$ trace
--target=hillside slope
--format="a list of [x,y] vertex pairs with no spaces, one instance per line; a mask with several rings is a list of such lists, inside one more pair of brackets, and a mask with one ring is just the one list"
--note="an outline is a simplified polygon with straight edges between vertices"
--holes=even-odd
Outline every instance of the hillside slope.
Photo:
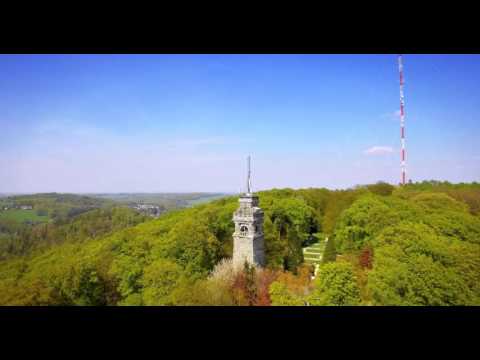
[[[94,237],[75,236],[70,241],[53,246],[41,252],[0,262],[0,305],[306,305],[453,305],[480,304],[480,219],[475,207],[476,199],[480,199],[480,187],[476,184],[466,184],[462,187],[442,183],[442,188],[435,189],[435,185],[413,184],[400,189],[382,185],[333,192],[325,189],[272,190],[259,193],[260,205],[265,211],[265,234],[267,269],[262,271],[247,269],[241,274],[228,274],[228,268],[222,260],[231,256],[233,227],[232,214],[238,204],[235,196],[186,209],[169,212],[159,218]],[[324,238],[335,238],[337,261],[322,264],[315,280],[310,280],[311,268],[304,263],[302,247],[311,242],[313,237]]]

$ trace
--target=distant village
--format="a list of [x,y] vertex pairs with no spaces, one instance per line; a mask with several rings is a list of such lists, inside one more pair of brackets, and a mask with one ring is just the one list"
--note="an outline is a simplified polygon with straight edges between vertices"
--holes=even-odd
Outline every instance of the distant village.
[[12,205],[10,206],[5,206],[4,205],[3,210],[16,209],[27,210],[31,210],[34,208],[30,205]]
[[138,211],[148,216],[155,217],[155,218],[159,217],[162,212],[163,212],[159,205],[141,204],[133,204],[135,205],[130,205],[129,207]]

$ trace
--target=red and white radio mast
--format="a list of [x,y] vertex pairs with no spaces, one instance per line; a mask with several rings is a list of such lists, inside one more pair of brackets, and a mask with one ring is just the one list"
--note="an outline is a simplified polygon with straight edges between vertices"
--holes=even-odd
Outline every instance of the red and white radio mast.
[[404,83],[403,68],[402,56],[401,53],[398,57],[398,61],[400,81],[400,117],[401,139],[401,185],[405,185],[406,170],[405,153],[405,123],[404,96],[403,87]]

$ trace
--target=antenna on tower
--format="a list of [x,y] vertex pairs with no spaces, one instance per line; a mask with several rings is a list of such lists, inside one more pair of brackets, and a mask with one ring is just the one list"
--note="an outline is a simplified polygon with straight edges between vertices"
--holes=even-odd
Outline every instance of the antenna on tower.
[[251,174],[250,161],[251,159],[250,154],[247,158],[247,194],[250,194],[251,192]]
[[400,117],[401,139],[401,185],[405,185],[406,162],[405,161],[405,122],[404,99],[404,95],[403,88],[404,84],[403,67],[402,56],[400,53],[398,56],[398,61],[400,81]]

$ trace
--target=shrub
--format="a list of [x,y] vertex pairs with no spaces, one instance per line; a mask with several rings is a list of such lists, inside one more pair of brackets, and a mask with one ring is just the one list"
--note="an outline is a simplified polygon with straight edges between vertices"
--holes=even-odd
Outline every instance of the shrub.
[[341,261],[333,263],[329,263],[321,266],[317,275],[315,282],[315,287],[312,293],[309,297],[309,303],[313,305],[325,305],[329,306],[336,305],[358,305],[360,302],[360,295],[356,277],[354,273],[353,265],[347,262]]

